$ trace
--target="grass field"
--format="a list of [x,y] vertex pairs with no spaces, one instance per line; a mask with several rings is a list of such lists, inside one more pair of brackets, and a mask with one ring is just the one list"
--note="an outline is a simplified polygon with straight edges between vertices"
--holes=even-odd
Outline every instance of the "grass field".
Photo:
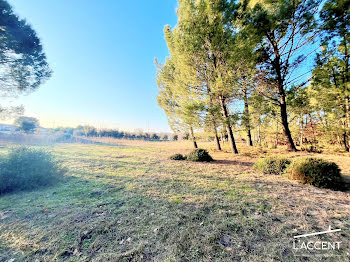
[[[197,163],[167,160],[173,152],[185,153],[191,151],[191,144],[183,142],[152,142],[106,141],[100,144],[63,144],[47,147],[67,169],[65,180],[54,187],[34,191],[8,194],[0,197],[0,261],[211,261],[320,261],[318,254],[333,257],[324,257],[322,261],[349,261],[350,245],[350,193],[320,189],[290,181],[282,176],[264,175],[252,170],[251,165],[260,157],[271,154],[284,154],[294,157],[305,153],[285,153],[271,150],[267,152],[257,149],[252,150],[240,144],[241,155],[235,156],[228,153],[215,152],[211,147],[210,153],[216,161],[212,163]],[[340,249],[334,251],[307,253],[293,249],[293,236],[308,233],[327,230],[329,226],[342,229],[341,232],[313,237],[309,240],[342,241]],[[350,157],[342,154],[336,155],[316,155],[337,162],[345,175],[350,175]],[[5,152],[8,147],[3,147],[0,151]]]

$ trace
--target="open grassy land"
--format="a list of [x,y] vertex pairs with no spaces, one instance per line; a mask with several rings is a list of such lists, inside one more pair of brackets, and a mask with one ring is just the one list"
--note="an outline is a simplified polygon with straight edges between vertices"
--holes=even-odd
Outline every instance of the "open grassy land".
[[[313,255],[293,249],[293,236],[308,233],[327,230],[329,226],[342,229],[341,232],[312,237],[308,240],[341,241],[339,250],[326,252],[318,251],[313,254],[334,255],[330,257],[324,257],[322,261],[348,261],[350,250],[350,193],[320,189],[290,181],[282,176],[264,175],[250,169],[258,157],[282,152],[251,150],[241,145],[239,149],[244,153],[239,156],[233,156],[227,153],[210,152],[216,161],[212,163],[196,163],[168,160],[168,156],[175,152],[186,153],[191,149],[190,143],[170,142],[159,143],[145,142],[119,142],[115,144],[64,144],[48,147],[67,169],[66,180],[54,187],[34,191],[8,194],[0,197],[0,261],[87,261],[320,261],[319,256],[301,257],[297,255]],[[322,155],[317,156],[338,162],[344,174],[350,174],[350,157],[345,155]],[[292,157],[304,153],[287,153]]]

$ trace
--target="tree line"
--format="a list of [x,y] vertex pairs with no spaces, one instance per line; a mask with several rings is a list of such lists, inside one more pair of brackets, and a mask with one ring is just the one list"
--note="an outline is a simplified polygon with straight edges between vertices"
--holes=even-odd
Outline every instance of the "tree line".
[[123,131],[115,129],[96,129],[95,127],[88,125],[80,125],[75,128],[57,128],[51,129],[52,133],[59,134],[67,137],[65,138],[69,138],[72,136],[98,137],[106,137],[120,139],[140,140],[161,141],[159,140],[167,141],[171,140],[176,142],[180,137],[176,134],[169,135],[165,133],[161,134],[162,133],[156,133],[139,131],[133,132]]
[[[97,137],[107,137],[119,139],[144,140],[151,140],[156,141],[160,140],[167,141],[171,140],[176,142],[180,137],[176,134],[158,133],[144,132],[141,130],[134,132],[123,131],[115,129],[98,129],[93,126],[89,125],[80,125],[75,128],[71,127],[59,127],[46,130],[50,133],[62,136],[62,139],[68,139],[74,136]],[[22,131],[27,134],[33,134],[39,126],[39,120],[33,117],[20,116],[15,120],[14,125],[17,126],[17,131]],[[180,138],[184,140],[189,140],[189,135],[185,135]]]
[[341,145],[345,151],[350,152],[349,134],[350,128],[349,42],[350,17],[349,12],[350,0],[269,0],[247,1],[215,0],[179,0],[177,12],[178,20],[175,26],[165,26],[164,33],[170,55],[163,64],[156,61],[159,92],[157,99],[160,106],[165,111],[170,126],[174,132],[189,133],[195,148],[197,148],[196,133],[204,133],[216,142],[217,149],[221,151],[222,133],[228,138],[233,153],[238,154],[235,134],[243,134],[250,147],[255,143],[262,144],[272,140],[275,145],[282,144],[287,145],[288,150],[296,151],[297,147],[307,143]]

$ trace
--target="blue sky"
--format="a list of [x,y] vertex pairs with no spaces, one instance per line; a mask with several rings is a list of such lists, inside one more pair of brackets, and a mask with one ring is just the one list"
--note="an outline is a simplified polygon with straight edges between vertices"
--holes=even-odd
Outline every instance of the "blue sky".
[[111,0],[59,0],[55,1],[41,0],[9,0],[17,14],[22,18],[26,18],[36,31],[41,39],[50,65],[54,72],[52,78],[43,85],[35,92],[27,96],[19,98],[15,103],[25,105],[25,115],[37,117],[43,126],[49,127],[66,126],[75,126],[79,124],[90,124],[99,127],[126,129],[140,128],[146,130],[169,131],[166,117],[163,111],[158,107],[156,99],[157,91],[155,76],[154,57],[163,62],[168,53],[163,33],[163,28],[166,24],[175,25],[177,0],[139,0],[133,1]]

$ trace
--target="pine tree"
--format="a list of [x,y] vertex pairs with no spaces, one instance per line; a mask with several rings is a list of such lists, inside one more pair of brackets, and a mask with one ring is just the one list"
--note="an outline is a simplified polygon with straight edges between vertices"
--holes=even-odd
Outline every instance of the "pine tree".
[[[224,12],[228,6],[227,1],[209,0],[202,1],[186,0],[179,1],[178,18],[178,23],[174,31],[177,33],[179,41],[183,43],[182,46],[183,63],[187,68],[181,71],[186,73],[186,79],[196,78],[190,81],[202,95],[206,94],[208,108],[210,113],[219,106],[225,127],[227,130],[233,154],[238,152],[232,130],[232,123],[228,105],[236,94],[233,92],[234,88],[231,81],[229,59],[231,52],[230,46],[233,40],[233,32],[227,23],[224,16]],[[216,129],[215,114],[212,115],[214,129]],[[217,134],[216,141],[219,141]]]
[[[0,97],[16,97],[20,94],[30,92],[36,89],[51,76],[51,72],[41,42],[33,28],[23,19],[21,19],[14,13],[12,8],[6,0],[0,0]],[[18,114],[23,113],[23,107],[19,107],[7,108],[0,106],[0,117],[5,118],[13,113]]]
[[323,33],[322,40],[323,45],[322,50],[318,55],[316,61],[316,66],[313,72],[313,79],[311,88],[309,90],[317,99],[312,100],[314,106],[317,110],[321,110],[323,115],[323,119],[326,119],[328,130],[342,137],[342,143],[346,151],[350,153],[350,144],[349,140],[350,130],[350,83],[349,60],[350,36],[349,30],[350,28],[350,1],[342,0],[330,0],[325,3],[320,15],[322,23],[321,29]]
[[310,52],[306,51],[304,56],[302,50],[307,50],[307,48],[317,36],[318,33],[314,16],[318,11],[319,0],[305,0],[301,1],[279,0],[261,0],[252,8],[247,4],[242,5],[242,14],[243,19],[242,28],[250,37],[252,42],[257,42],[258,54],[259,58],[258,65],[260,72],[260,85],[266,88],[260,90],[262,95],[270,100],[279,107],[282,126],[289,150],[295,151],[296,149],[289,126],[286,97],[286,92],[294,85],[298,85],[302,86],[306,84],[300,81],[302,75],[296,73],[302,62],[306,61]]
[[171,59],[168,59],[164,65],[158,65],[157,80],[159,91],[157,99],[159,106],[163,108],[168,118],[169,125],[174,132],[189,132],[190,134],[195,148],[197,148],[197,142],[194,133],[194,127],[200,126],[200,119],[199,115],[203,110],[203,106],[201,101],[195,97],[195,94],[182,83],[179,79],[174,65]]

